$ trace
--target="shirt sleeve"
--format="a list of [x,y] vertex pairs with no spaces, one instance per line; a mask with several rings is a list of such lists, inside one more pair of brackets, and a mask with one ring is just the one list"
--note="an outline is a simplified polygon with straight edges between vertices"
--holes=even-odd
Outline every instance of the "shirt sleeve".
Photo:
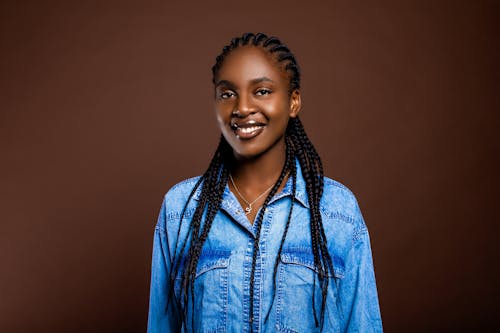
[[342,320],[343,325],[342,332],[383,332],[375,278],[369,234],[358,206],[357,208],[358,216],[357,227],[354,232],[352,246],[351,250],[346,258],[344,278],[339,282],[340,304],[343,317]]
[[151,273],[150,296],[147,333],[172,333],[181,331],[181,327],[177,309],[173,300],[168,301],[171,284],[170,279],[171,259],[166,228],[166,218],[165,200],[161,208],[154,234],[152,257]]

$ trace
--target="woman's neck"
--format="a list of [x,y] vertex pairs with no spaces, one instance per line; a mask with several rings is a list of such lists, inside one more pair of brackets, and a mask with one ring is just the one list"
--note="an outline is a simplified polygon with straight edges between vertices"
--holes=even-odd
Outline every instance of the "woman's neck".
[[[231,180],[228,185],[230,189],[235,195],[240,203],[248,219],[252,224],[256,217],[258,210],[263,204],[271,189],[278,179],[284,167],[286,156],[284,140],[270,150],[259,156],[251,159],[236,159],[234,166],[231,171]],[[279,193],[284,187],[287,179],[285,176],[276,192]]]
[[242,194],[250,199],[259,195],[277,181],[284,167],[286,155],[284,141],[283,144],[257,157],[250,159],[240,159],[235,161],[235,165],[231,172],[233,178]]

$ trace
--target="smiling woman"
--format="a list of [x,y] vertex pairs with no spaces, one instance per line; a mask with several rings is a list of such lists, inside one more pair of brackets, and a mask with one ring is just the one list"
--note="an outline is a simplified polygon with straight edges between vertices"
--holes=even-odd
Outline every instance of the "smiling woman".
[[248,33],[231,41],[217,58],[213,70],[216,115],[222,135],[219,146],[205,174],[176,184],[165,196],[154,235],[148,332],[381,332],[382,328],[368,232],[354,195],[343,185],[323,175],[321,159],[307,136],[298,116],[301,107],[300,72],[294,56],[279,39],[260,33]]

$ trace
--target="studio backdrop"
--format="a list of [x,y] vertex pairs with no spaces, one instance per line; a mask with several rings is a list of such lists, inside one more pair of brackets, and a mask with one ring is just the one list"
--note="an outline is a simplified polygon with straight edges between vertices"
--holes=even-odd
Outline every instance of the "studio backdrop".
[[262,32],[280,37],[294,52],[302,69],[302,122],[323,159],[326,174],[350,187],[357,197],[370,233],[383,323],[386,332],[487,332],[499,328],[497,315],[498,284],[497,241],[499,232],[496,208],[499,202],[497,117],[499,84],[497,26],[498,1],[276,1],[254,2],[166,1],[3,1],[0,5],[0,220],[0,332],[145,332],[147,318],[152,236],[163,195],[175,182],[204,172],[221,136],[216,126],[210,69],[224,44],[245,31]]

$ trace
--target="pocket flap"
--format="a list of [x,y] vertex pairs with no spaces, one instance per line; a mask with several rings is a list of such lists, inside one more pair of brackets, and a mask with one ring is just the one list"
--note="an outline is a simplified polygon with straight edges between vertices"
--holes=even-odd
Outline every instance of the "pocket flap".
[[[285,264],[291,264],[303,266],[317,272],[317,269],[314,264],[314,256],[310,248],[290,248],[282,251],[280,259]],[[344,261],[340,257],[333,255],[332,259],[333,261],[334,276],[337,278],[344,278]]]
[[231,252],[223,250],[204,250],[200,255],[199,261],[198,261],[196,277],[204,273],[213,269],[227,268],[229,265],[229,261]]

